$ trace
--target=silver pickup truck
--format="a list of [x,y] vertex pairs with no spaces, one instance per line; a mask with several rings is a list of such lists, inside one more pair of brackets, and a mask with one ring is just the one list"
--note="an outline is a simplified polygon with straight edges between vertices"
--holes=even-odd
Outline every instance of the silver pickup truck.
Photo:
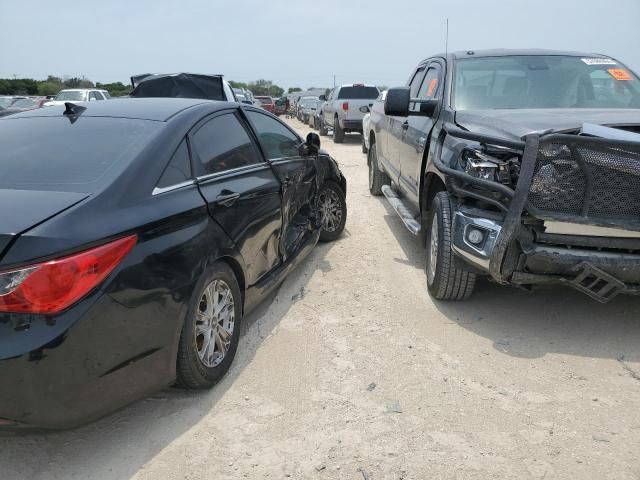
[[[319,130],[320,135],[327,135],[329,130],[333,130],[333,139],[335,143],[343,143],[345,133],[356,132],[362,133],[362,119],[365,113],[359,107],[367,106],[378,97],[380,93],[377,87],[363,84],[353,84],[351,85],[344,85],[335,87],[326,98],[321,110]],[[319,98],[323,101],[323,95]]]

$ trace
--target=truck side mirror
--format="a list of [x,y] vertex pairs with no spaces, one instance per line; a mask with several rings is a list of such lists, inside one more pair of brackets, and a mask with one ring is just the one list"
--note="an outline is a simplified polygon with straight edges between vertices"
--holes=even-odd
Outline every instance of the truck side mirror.
[[409,116],[410,91],[410,87],[399,87],[395,88],[390,88],[387,93],[384,106],[385,115],[392,116],[406,117]]

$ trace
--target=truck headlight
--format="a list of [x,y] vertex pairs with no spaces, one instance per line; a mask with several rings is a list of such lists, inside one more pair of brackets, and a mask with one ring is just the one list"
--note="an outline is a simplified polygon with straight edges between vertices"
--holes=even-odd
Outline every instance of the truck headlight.
[[492,181],[496,180],[499,164],[494,161],[491,161],[491,157],[475,150],[467,149],[462,152],[462,165],[466,173],[474,177]]

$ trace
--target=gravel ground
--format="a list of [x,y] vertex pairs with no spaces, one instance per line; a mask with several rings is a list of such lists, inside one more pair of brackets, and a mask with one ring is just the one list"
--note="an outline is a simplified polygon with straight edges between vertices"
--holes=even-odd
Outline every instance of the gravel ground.
[[[349,182],[349,216],[344,236],[336,243],[320,245],[269,301],[246,318],[239,353],[227,377],[211,391],[197,394],[169,390],[137,403],[98,422],[78,430],[47,435],[0,438],[0,479],[133,479],[268,478],[377,480],[382,479],[640,479],[640,299],[620,298],[605,306],[567,289],[541,289],[534,294],[481,282],[473,298],[465,303],[436,303],[427,296],[423,266],[424,252],[384,201],[368,194],[366,161],[357,135],[348,135],[343,146],[323,137],[323,146],[336,157]],[[310,130],[293,119],[289,121],[304,135]]]

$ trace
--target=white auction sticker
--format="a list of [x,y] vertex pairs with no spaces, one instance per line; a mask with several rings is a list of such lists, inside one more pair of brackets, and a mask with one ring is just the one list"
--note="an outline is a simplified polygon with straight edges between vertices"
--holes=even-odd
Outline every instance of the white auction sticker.
[[617,62],[609,58],[583,58],[581,59],[585,64],[590,65],[617,65]]

